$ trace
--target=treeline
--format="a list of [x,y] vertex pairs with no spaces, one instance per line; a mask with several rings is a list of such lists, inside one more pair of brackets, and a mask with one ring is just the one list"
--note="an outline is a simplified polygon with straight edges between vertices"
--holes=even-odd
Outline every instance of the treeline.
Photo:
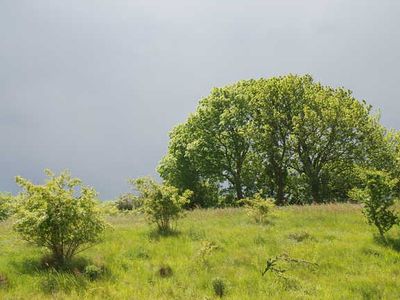
[[232,85],[213,89],[210,95],[201,100],[195,112],[189,116],[186,122],[177,126],[171,131],[168,153],[161,161],[158,168],[160,175],[167,183],[177,187],[182,191],[187,190],[194,191],[189,206],[206,207],[237,204],[239,200],[259,194],[263,197],[273,197],[278,205],[316,203],[347,200],[349,191],[359,185],[358,168],[376,169],[387,172],[394,177],[398,176],[399,137],[396,132],[385,129],[379,122],[379,115],[373,114],[371,106],[354,98],[349,90],[342,88],[332,88],[315,82],[311,76],[286,75],[287,76],[264,79],[240,81]]

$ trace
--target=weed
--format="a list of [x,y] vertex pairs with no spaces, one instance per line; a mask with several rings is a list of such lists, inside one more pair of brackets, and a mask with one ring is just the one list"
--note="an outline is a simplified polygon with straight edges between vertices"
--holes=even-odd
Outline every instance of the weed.
[[170,277],[173,275],[173,271],[171,267],[168,265],[161,265],[159,268],[158,273],[161,278],[165,278]]
[[226,285],[223,279],[219,278],[215,278],[212,280],[212,284],[213,290],[215,295],[221,298],[226,294]]

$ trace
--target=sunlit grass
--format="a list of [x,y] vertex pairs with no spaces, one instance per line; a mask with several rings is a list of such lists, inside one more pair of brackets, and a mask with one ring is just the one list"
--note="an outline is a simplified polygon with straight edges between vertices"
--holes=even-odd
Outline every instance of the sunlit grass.
[[[400,299],[400,236],[397,228],[389,233],[389,245],[383,245],[373,237],[374,230],[365,223],[359,206],[345,204],[280,208],[269,225],[258,225],[251,221],[241,209],[196,210],[188,213],[186,218],[179,222],[176,234],[160,235],[139,216],[135,215],[108,217],[114,229],[108,229],[105,239],[102,243],[82,254],[69,271],[50,271],[41,265],[42,252],[20,240],[12,231],[10,221],[0,225],[0,275],[6,279],[2,284],[0,276],[0,299],[41,299],[45,298],[92,299],[216,299],[212,285],[213,279],[220,278],[227,286],[225,299]],[[317,268],[296,264],[289,266],[284,279],[272,273],[261,276],[267,258],[286,253],[292,257],[318,263]],[[90,280],[81,269],[84,263],[104,267],[105,273],[95,280]],[[215,246],[208,254],[201,250],[208,242]]]

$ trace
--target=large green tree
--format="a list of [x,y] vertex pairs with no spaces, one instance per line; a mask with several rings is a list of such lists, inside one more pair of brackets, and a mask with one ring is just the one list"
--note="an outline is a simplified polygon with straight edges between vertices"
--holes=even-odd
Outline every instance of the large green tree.
[[309,187],[313,202],[320,202],[330,197],[330,191],[333,187],[328,184],[333,181],[334,177],[342,176],[360,160],[364,143],[370,123],[370,107],[352,97],[350,91],[341,88],[335,89],[314,84],[307,89],[301,111],[294,119],[293,144],[296,157],[292,166],[300,173],[304,173],[308,181]]
[[157,169],[161,176],[167,183],[176,187],[182,192],[186,190],[190,190],[194,193],[189,204],[187,206],[192,207],[199,206],[204,207],[208,207],[217,205],[218,198],[217,187],[215,181],[208,178],[208,176],[203,177],[193,158],[189,154],[189,150],[188,146],[192,141],[191,129],[186,124],[182,124],[175,127],[170,134],[170,140],[167,155],[164,156]]
[[252,150],[252,140],[249,131],[252,118],[249,107],[249,98],[246,92],[246,83],[241,83],[225,88],[219,88],[213,89],[210,96],[202,100],[197,111],[188,121],[193,129],[193,140],[190,144],[190,155],[197,163],[202,173],[213,177],[222,182],[227,182],[234,192],[237,199],[242,199],[244,196],[246,185],[244,178],[249,175],[244,173],[253,171],[248,160],[249,154]]
[[354,98],[349,90],[342,88],[336,89],[314,82],[311,76],[289,75],[265,79],[240,81],[232,85],[213,89],[209,96],[201,100],[197,109],[186,122],[176,127],[172,133],[168,152],[160,164],[159,170],[162,177],[182,190],[189,189],[194,190],[196,202],[202,203],[199,191],[205,191],[204,186],[217,188],[220,196],[233,196],[238,199],[259,193],[264,196],[273,196],[279,205],[296,202],[319,202],[346,199],[347,193],[356,183],[354,167],[358,165],[381,168],[391,172],[397,172],[396,158],[400,152],[396,138],[379,124],[379,119],[371,114],[371,107],[364,102]]
[[[196,112],[192,114],[184,125],[176,127],[171,135],[171,140],[168,155],[162,160],[159,170],[164,179],[171,181],[171,177],[179,180],[178,175],[171,176],[171,172],[179,175],[181,183],[171,182],[179,186],[185,181],[184,187],[197,191],[191,185],[198,185],[200,181],[202,188],[206,182],[210,186],[218,186],[239,199],[252,192],[256,179],[251,175],[257,173],[254,166],[256,157],[251,155],[253,142],[250,132],[250,125],[252,121],[249,98],[246,92],[247,81],[223,88],[215,88],[208,97],[202,99]],[[186,181],[193,179],[192,184]]]
[[254,89],[252,100],[252,106],[254,118],[253,127],[253,136],[256,147],[256,152],[263,162],[263,168],[268,175],[272,183],[270,195],[275,197],[277,204],[281,205],[286,203],[287,199],[287,183],[293,158],[294,149],[292,143],[292,138],[294,127],[293,121],[294,117],[298,115],[301,110],[305,95],[305,89],[312,84],[312,78],[309,76],[303,76],[287,75],[289,76],[279,77],[268,79],[262,79],[251,82]]

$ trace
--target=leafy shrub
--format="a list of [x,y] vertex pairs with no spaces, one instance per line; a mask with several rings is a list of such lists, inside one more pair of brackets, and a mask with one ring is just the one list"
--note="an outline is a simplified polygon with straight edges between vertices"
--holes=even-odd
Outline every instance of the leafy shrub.
[[164,265],[160,266],[160,267],[158,271],[159,276],[163,278],[170,277],[173,275],[173,271],[171,267],[168,265]]
[[222,298],[226,293],[226,285],[223,279],[219,278],[214,278],[212,281],[212,285],[215,295]]
[[99,278],[103,274],[104,270],[104,269],[95,265],[87,265],[84,270],[84,274],[91,280],[95,280]]
[[349,193],[349,197],[362,203],[363,203],[363,212],[367,219],[369,224],[375,226],[378,230],[380,237],[385,240],[384,234],[389,230],[399,221],[399,219],[392,207],[394,203],[394,197],[393,188],[397,185],[397,180],[391,178],[387,172],[369,169],[363,169],[359,168],[359,174],[362,184],[362,188],[354,188]]
[[99,203],[99,207],[103,215],[114,216],[119,214],[120,212],[116,206],[115,202],[113,201],[103,201]]
[[159,231],[164,232],[172,231],[172,222],[176,221],[184,215],[184,205],[189,202],[192,192],[187,189],[182,195],[177,188],[166,184],[159,184],[152,179],[146,177],[133,180],[131,181],[139,193],[139,197],[143,202],[142,210],[150,223],[155,223],[157,226]]
[[17,183],[24,189],[22,196],[21,202],[16,213],[17,219],[14,228],[24,239],[41,247],[47,247],[51,252],[58,267],[71,260],[74,255],[84,250],[98,242],[105,227],[105,224],[101,217],[100,211],[95,200],[96,193],[94,189],[82,185],[81,181],[76,178],[72,178],[70,174],[64,171],[58,176],[54,175],[51,171],[45,170],[48,178],[44,185],[35,185],[29,181],[20,177],[16,178]]
[[209,256],[211,256],[212,253],[219,248],[217,244],[216,246],[216,243],[211,241],[204,241],[203,240],[202,245],[198,252],[198,256],[200,260],[203,264],[206,264]]
[[247,212],[247,214],[257,222],[263,224],[267,222],[272,210],[275,206],[274,201],[272,198],[263,199],[260,194],[255,194],[253,198],[246,198],[241,201],[241,202],[245,204],[245,208]]
[[0,221],[3,221],[7,219],[13,212],[13,198],[14,198],[11,194],[5,193],[0,193]]
[[141,207],[143,203],[142,202],[139,198],[131,193],[126,193],[121,195],[120,195],[117,201],[116,202],[116,207],[121,211],[127,211],[137,209]]

